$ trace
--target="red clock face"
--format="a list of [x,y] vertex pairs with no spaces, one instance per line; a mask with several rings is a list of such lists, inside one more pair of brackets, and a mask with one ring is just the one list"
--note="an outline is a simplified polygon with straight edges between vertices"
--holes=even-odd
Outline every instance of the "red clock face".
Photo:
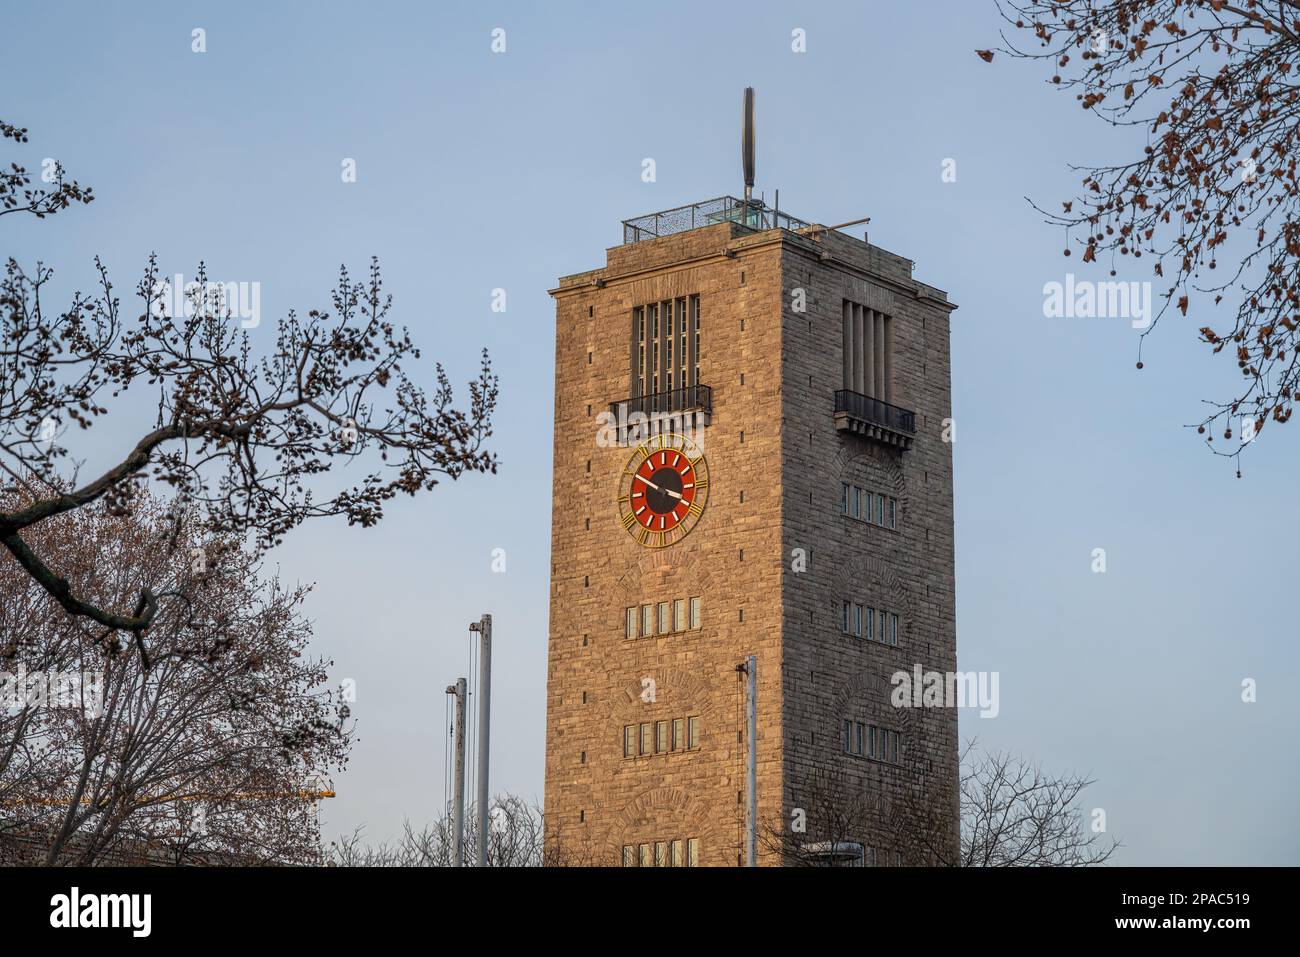
[[636,449],[624,472],[619,501],[620,517],[623,525],[641,544],[651,547],[664,547],[681,539],[700,518],[707,503],[709,481],[706,461],[695,444],[679,435],[669,434],[655,437]]

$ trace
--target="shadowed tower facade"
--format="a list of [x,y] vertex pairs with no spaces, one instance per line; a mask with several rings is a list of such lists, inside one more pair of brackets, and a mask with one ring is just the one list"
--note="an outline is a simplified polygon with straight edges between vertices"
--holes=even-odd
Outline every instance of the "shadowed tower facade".
[[556,385],[545,788],[548,851],[551,861],[629,866],[735,866],[744,854],[746,765],[743,660],[757,656],[757,787],[759,863],[914,864],[954,853],[957,840],[957,718],[953,708],[897,707],[891,675],[956,669],[950,411],[949,314],[946,293],[913,279],[911,261],[841,231],[803,222],[756,201],[725,197],[624,223],[624,242],[607,250],[603,267],[564,277],[552,292],[556,305]]

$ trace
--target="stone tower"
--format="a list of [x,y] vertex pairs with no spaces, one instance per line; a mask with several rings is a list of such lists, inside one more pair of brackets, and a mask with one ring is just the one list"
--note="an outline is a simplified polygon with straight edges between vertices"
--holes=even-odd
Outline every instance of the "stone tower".
[[891,676],[904,671],[955,672],[952,458],[945,428],[950,417],[949,312],[945,293],[913,279],[911,261],[834,229],[809,224],[755,202],[725,197],[624,222],[624,243],[608,250],[604,267],[562,278],[557,289],[555,422],[545,798],[548,853],[555,864],[728,866],[741,862],[745,819],[744,686],[736,667],[752,654],[758,659],[757,795],[760,863],[917,864],[951,853],[957,839],[957,716],[952,708],[899,708],[891,699]]

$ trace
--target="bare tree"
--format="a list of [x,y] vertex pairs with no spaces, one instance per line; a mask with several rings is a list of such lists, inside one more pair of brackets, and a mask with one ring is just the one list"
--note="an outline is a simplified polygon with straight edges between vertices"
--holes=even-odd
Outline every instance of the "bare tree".
[[[541,808],[516,796],[506,794],[495,797],[488,816],[489,824],[487,855],[488,867],[526,867],[594,864],[594,856],[569,851],[561,855],[552,842],[544,841],[545,830]],[[454,824],[450,815],[444,814],[418,831],[405,821],[402,837],[395,842],[366,845],[360,828],[330,844],[324,856],[327,864],[334,866],[398,866],[449,867],[454,859]],[[466,811],[466,832],[464,844],[467,865],[473,864],[477,837],[477,814],[470,805]]]
[[816,772],[794,800],[803,813],[797,827],[787,820],[769,826],[763,833],[764,844],[790,866],[825,866],[845,845],[858,844],[884,855],[880,863],[892,863],[891,855],[896,851],[907,864],[977,867],[1012,866],[1094,866],[1106,863],[1120,844],[1087,824],[1079,802],[1083,791],[1094,781],[1071,773],[1053,777],[1031,762],[1004,753],[983,753],[972,740],[963,747],[960,759],[960,847],[951,841],[952,816],[926,787],[919,776],[891,802],[880,791],[862,788],[860,779],[829,771]]
[[971,741],[963,751],[961,793],[962,836],[960,865],[970,867],[1023,866],[1079,867],[1105,864],[1120,845],[1086,821],[1079,801],[1083,791],[1094,781],[1072,773],[1056,777],[1046,774],[1039,765],[1005,753],[980,753]]
[[[1212,401],[1197,427],[1217,454],[1236,456],[1267,422],[1286,423],[1300,394],[1300,185],[1296,177],[1297,121],[1300,111],[1300,6],[1289,0],[995,0],[1007,26],[1034,39],[1023,48],[1003,35],[1002,53],[1047,64],[1051,83],[1074,93],[1077,105],[1115,126],[1146,131],[1146,145],[1131,160],[1082,169],[1082,193],[1046,215],[1064,230],[1085,263],[1108,260],[1114,277],[1116,257],[1150,258],[1153,276],[1168,283],[1156,321],[1168,312],[1204,314],[1225,299],[1236,310],[1232,319],[1198,319],[1200,338],[1217,354],[1227,349],[1244,377],[1234,396]],[[991,62],[996,51],[982,49],[979,56]],[[1212,445],[1217,430],[1228,447]],[[1234,418],[1243,419],[1234,445]]]
[[[790,819],[774,819],[760,829],[760,843],[786,866],[852,866],[851,856],[861,849],[863,866],[891,863],[896,853],[910,864],[931,864],[947,862],[934,854],[930,844],[942,849],[945,824],[942,814],[936,813],[929,795],[920,790],[906,800],[888,800],[883,790],[865,785],[861,774],[823,768],[814,771],[791,796],[794,813]],[[953,831],[949,820],[947,832]]]
[[[0,701],[0,858],[34,863],[91,865],[109,862],[188,863],[313,863],[319,858],[319,841],[313,803],[319,780],[345,765],[350,741],[347,706],[326,686],[328,662],[306,657],[310,628],[300,609],[307,589],[288,590],[261,574],[254,554],[236,539],[205,536],[196,524],[177,525],[164,504],[142,493],[128,514],[112,514],[102,507],[80,508],[42,522],[30,531],[33,544],[62,565],[72,587],[88,600],[110,608],[149,582],[187,599],[164,605],[149,626],[150,665],[129,635],[108,634],[86,619],[68,613],[9,556],[0,557],[0,669],[6,701]],[[27,503],[18,492],[0,501],[8,509],[21,510]]]
[[[328,307],[279,319],[273,347],[259,357],[220,286],[209,283],[202,263],[183,309],[175,309],[153,256],[136,289],[137,313],[127,315],[102,264],[96,259],[97,287],[58,309],[46,302],[53,270],[39,262],[30,272],[10,257],[0,283],[0,474],[26,494],[24,506],[0,509],[0,544],[66,612],[136,638],[147,666],[149,652],[142,639],[166,599],[185,596],[142,579],[135,594],[106,603],[77,590],[64,570],[33,544],[33,530],[43,522],[102,501],[118,512],[128,511],[146,486],[172,496],[175,531],[160,546],[173,553],[184,521],[198,522],[208,535],[248,535],[264,551],[306,519],[335,515],[367,528],[381,519],[384,503],[400,493],[412,495],[469,472],[496,472],[497,458],[485,449],[499,390],[485,350],[464,411],[456,407],[449,379],[439,364],[430,396],[408,374],[407,365],[420,357],[407,331],[393,324],[377,260],[364,282],[354,282],[342,268]],[[90,428],[132,389],[146,390],[157,412],[98,474],[86,477],[63,439],[64,430]],[[39,217],[91,198],[87,189],[61,181],[55,191],[29,190],[26,169],[15,163],[0,183],[4,211],[30,211]],[[325,489],[323,476],[339,461],[363,465],[364,478],[344,490]],[[2,124],[0,141],[26,142],[25,130]]]
[[[67,208],[74,203],[90,204],[93,200],[93,189],[82,186],[74,180],[65,180],[63,167],[56,162],[48,169],[42,168],[42,180],[54,185],[52,190],[34,186],[25,167],[11,163],[8,170],[0,169],[0,216],[17,213],[28,213],[42,219]],[[21,145],[28,142],[28,130],[0,121],[0,141],[8,140]]]
[[377,845],[365,844],[364,829],[360,827],[330,844],[322,857],[327,866],[346,867],[447,867],[452,865],[454,846],[449,818],[445,816],[417,831],[408,820],[403,823],[403,835],[395,843],[382,842]]

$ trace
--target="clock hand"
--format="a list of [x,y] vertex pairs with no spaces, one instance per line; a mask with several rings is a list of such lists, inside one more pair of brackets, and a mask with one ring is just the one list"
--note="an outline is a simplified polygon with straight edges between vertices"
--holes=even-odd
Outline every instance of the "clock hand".
[[661,488],[652,482],[643,478],[639,479],[648,487],[656,491],[659,491],[671,497],[681,500],[683,499],[682,494],[669,489],[665,489]]

